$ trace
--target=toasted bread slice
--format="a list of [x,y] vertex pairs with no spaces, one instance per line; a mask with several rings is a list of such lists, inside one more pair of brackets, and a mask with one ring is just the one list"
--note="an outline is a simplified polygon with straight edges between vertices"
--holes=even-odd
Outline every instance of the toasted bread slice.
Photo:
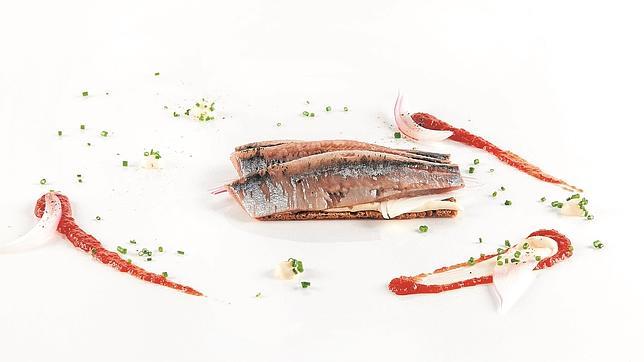
[[[360,219],[384,219],[380,211],[367,210],[369,211],[361,211],[351,212],[347,211],[343,212],[306,211],[274,214],[258,218],[258,220],[267,221],[280,221],[303,220],[337,220]],[[458,210],[452,210],[440,209],[438,210],[429,210],[427,211],[406,213],[390,219],[392,220],[424,218],[452,218],[457,216]],[[448,201],[455,202],[455,198],[448,198],[443,201]]]

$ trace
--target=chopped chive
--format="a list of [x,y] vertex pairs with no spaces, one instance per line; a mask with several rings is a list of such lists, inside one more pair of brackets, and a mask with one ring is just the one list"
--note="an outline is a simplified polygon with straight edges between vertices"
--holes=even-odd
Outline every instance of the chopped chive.
[[480,236],[478,239],[480,244],[481,242],[482,244],[483,240]]
[[178,117],[181,115],[175,111],[173,111],[173,115],[174,117]]
[[91,251],[92,255],[95,255],[97,253],[97,249],[96,248],[92,248]]
[[500,254],[504,252],[505,250],[502,248],[497,248],[497,253]]
[[518,259],[514,258],[512,258],[511,261],[513,263],[517,263],[520,261]]
[[81,130],[85,130],[85,125],[84,124],[80,124],[80,128]]
[[133,244],[137,244],[136,240],[133,239],[128,241],[130,242],[128,243]]
[[155,76],[159,76],[160,74],[160,72],[155,72],[154,74]]
[[490,172],[494,172],[495,171],[492,167],[489,171]]
[[507,189],[503,186],[501,186],[500,189],[501,191],[505,191]]
[[394,138],[399,139],[401,138],[401,133],[399,132],[395,132],[394,134]]
[[62,136],[62,131],[58,130],[60,131],[57,131],[58,136]]
[[521,254],[521,253],[520,251],[516,251],[514,254],[515,259],[516,258],[519,258]]
[[592,244],[594,248],[599,249],[603,248],[604,246],[604,244],[599,240],[595,240]]
[[309,116],[311,117],[315,117],[315,113],[314,112],[310,112]]
[[522,246],[523,249],[528,249],[529,245],[526,241]]
[[122,166],[124,167],[128,167],[128,162],[127,160],[123,160],[122,162]]
[[152,259],[153,258],[149,257],[145,260],[148,261],[152,261]]
[[283,124],[281,122],[277,122],[276,126],[277,125],[279,127]]
[[473,164],[477,165],[481,162],[480,161],[479,159],[474,159]]
[[468,173],[469,172],[470,174],[474,173],[475,169],[474,167],[469,167]]
[[263,293],[259,292],[257,293],[256,293],[255,297],[258,298],[262,296],[262,294]]
[[304,116],[309,116],[309,112],[307,111],[303,111],[302,114]]
[[541,256],[537,255],[536,257],[535,255],[535,260],[538,261],[542,260],[541,259]]
[[512,201],[510,200],[505,200],[504,205],[508,206],[512,205]]
[[494,191],[492,194],[492,197],[496,197],[498,193],[496,192],[498,191]]
[[426,225],[420,225],[418,229],[418,230],[420,233],[424,233],[428,231],[428,226]]
[[545,197],[541,197],[540,201],[543,202],[547,201],[546,200],[546,197],[544,196]]
[[88,141],[87,146],[91,146],[91,142],[90,144]]
[[186,253],[184,251],[180,250],[179,250],[176,252],[180,255],[184,255]]
[[101,131],[100,134],[101,136],[106,137],[108,136],[108,132],[106,131]]
[[497,263],[498,267],[499,266],[505,265],[504,264],[502,260],[498,260]]
[[130,265],[132,262],[132,260],[131,259],[127,259],[127,261]]
[[306,288],[305,289],[309,287],[311,284],[310,282],[306,281],[302,281],[301,284],[302,288]]
[[505,258],[504,260],[505,264],[508,264],[508,258]]
[[83,96],[85,97],[89,95],[88,91],[83,91],[82,93],[82,97]]
[[165,249],[161,246],[159,246],[158,249],[159,252],[163,252],[164,250]]
[[44,178],[43,177],[40,181],[41,186],[42,185],[45,185],[47,182],[48,181]]
[[593,220],[594,218],[594,216],[590,214],[586,216],[587,220]]
[[127,253],[127,249],[123,247],[119,246],[117,246],[117,251],[122,254],[126,254]]
[[346,106],[344,106],[343,109],[345,112],[349,111],[349,108]]
[[475,263],[475,261],[474,257],[470,257],[467,262],[470,265],[474,265]]
[[99,220],[100,222],[101,218],[100,216],[96,216],[95,218],[98,222]]
[[510,247],[511,245],[509,240],[505,240],[504,244],[506,247]]
[[164,271],[163,273],[162,271],[162,275],[165,279],[166,278],[168,277],[168,273]]
[[331,111],[331,106],[326,106],[325,110],[328,112]]

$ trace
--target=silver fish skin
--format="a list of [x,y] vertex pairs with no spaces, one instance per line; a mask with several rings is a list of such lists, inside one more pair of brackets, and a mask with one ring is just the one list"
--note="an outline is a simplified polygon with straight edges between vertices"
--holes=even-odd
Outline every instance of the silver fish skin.
[[371,151],[358,150],[354,151],[334,151],[300,158],[266,168],[242,178],[228,185],[227,189],[250,216],[257,218],[275,214],[303,211],[316,211],[394,199],[442,193],[464,187],[458,165],[429,162],[393,154]]
[[450,155],[431,152],[415,150],[392,149],[387,147],[357,141],[347,140],[298,141],[291,141],[279,140],[277,141],[265,141],[252,143],[237,147],[235,151],[231,156],[231,161],[240,176],[246,176],[273,165],[291,161],[298,158],[334,151],[349,150],[358,150],[373,151],[398,155],[431,162],[444,163],[449,163]]

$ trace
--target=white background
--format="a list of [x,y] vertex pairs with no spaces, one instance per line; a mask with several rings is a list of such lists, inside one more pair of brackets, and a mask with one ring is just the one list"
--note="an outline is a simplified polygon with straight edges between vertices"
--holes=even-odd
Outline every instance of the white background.
[[[641,179],[642,67],[642,11],[630,2],[546,1],[528,5],[513,1],[364,1],[298,1],[200,2],[184,1],[169,5],[158,2],[3,2],[0,18],[0,141],[1,166],[0,241],[10,240],[34,225],[33,206],[39,195],[53,187],[70,197],[77,222],[112,250],[133,238],[150,249],[162,244],[167,252],[148,263],[130,255],[140,265],[202,290],[208,298],[197,298],[143,282],[103,266],[59,238],[28,251],[0,255],[0,361],[115,361],[247,361],[270,360],[335,361],[396,360],[405,361],[526,360],[638,360],[643,326],[641,270],[641,234],[635,232]],[[404,140],[393,140],[392,108],[398,88],[406,92],[409,111],[424,111],[483,135],[586,190],[595,219],[591,222],[561,217],[537,199],[562,199],[567,193],[515,171],[480,151],[448,142],[422,147],[447,152],[466,170],[474,158],[482,159],[473,183],[458,197],[466,209],[458,219],[440,220],[261,223],[251,219],[225,194],[214,200],[206,191],[235,176],[227,157],[234,146],[254,140],[348,138],[400,147],[413,146]],[[541,273],[531,289],[507,315],[498,315],[490,287],[484,286],[435,295],[396,297],[385,288],[392,277],[416,274],[495,250],[507,238],[515,241],[542,227],[557,229],[570,237],[575,247],[574,257]],[[270,277],[275,263],[290,257],[303,259],[311,288],[305,290]],[[170,115],[203,97],[215,100],[217,119],[206,124]],[[153,171],[138,168],[144,149],[160,149],[165,169]],[[509,189],[495,200],[488,195],[503,184]],[[603,251],[590,248],[594,239],[605,241]],[[426,235],[415,232],[420,223],[431,227]],[[300,116],[303,110],[315,111],[315,119]],[[506,198],[513,201],[511,208],[501,205]]]

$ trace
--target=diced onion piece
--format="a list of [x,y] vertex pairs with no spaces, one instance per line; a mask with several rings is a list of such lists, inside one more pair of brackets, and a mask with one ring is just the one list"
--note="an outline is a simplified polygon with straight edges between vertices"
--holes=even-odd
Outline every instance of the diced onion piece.
[[405,112],[402,108],[403,97],[399,92],[394,109],[394,113],[396,124],[399,130],[409,138],[419,141],[435,142],[445,140],[454,134],[450,131],[441,131],[424,128],[419,125],[411,118],[410,114]]
[[585,215],[585,213],[583,209],[579,206],[579,201],[578,199],[574,199],[569,201],[564,202],[560,210],[561,215],[572,216],[578,216],[580,217]]
[[281,261],[276,267],[274,271],[274,274],[276,278],[284,280],[290,280],[294,278],[294,277],[298,274],[293,271],[293,266],[291,261]]

